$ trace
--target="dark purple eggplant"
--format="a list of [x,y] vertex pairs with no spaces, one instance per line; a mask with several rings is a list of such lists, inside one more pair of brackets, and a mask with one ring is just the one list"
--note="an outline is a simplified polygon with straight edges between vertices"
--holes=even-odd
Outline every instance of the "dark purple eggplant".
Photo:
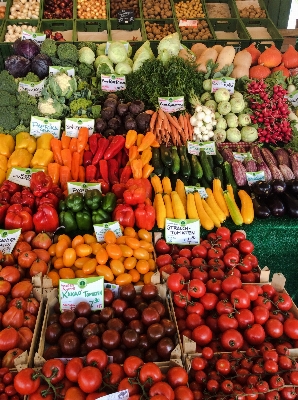
[[271,181],[271,185],[272,187],[273,193],[282,193],[286,190],[287,186],[285,182],[283,180],[277,179],[273,179],[275,180]]
[[297,218],[298,218],[298,200],[295,198],[290,194],[285,192],[284,194],[283,192],[283,199],[286,205],[287,211],[290,217]]
[[293,179],[288,181],[287,182],[287,188],[289,192],[296,194],[298,194],[298,179]]
[[258,199],[256,197],[252,192],[251,196],[253,204],[254,212],[255,216],[258,218],[263,219],[268,218],[271,214],[270,209]]
[[278,217],[284,216],[286,212],[286,209],[284,204],[281,200],[277,194],[273,194],[266,198],[266,203],[268,206],[270,210],[272,215]]
[[267,182],[262,181],[258,181],[253,184],[252,189],[255,195],[262,197],[268,197],[272,192],[272,186]]

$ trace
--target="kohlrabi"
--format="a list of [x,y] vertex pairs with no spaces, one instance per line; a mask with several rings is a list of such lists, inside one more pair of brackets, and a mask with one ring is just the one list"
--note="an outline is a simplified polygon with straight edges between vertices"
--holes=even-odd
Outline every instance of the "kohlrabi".
[[212,83],[211,79],[207,79],[203,81],[203,89],[207,92],[211,92],[212,84]]
[[214,112],[216,111],[217,107],[217,103],[213,100],[208,100],[207,102],[206,100],[205,106],[209,108]]
[[218,104],[218,106],[217,111],[222,115],[227,115],[230,111],[231,113],[231,106],[229,102],[227,101],[223,101]]
[[243,99],[235,98],[234,98],[230,100],[231,107],[231,111],[234,113],[239,113],[243,111],[245,107],[245,103]]
[[231,98],[243,99],[243,97],[242,93],[241,93],[237,91],[236,91],[232,94]]
[[230,113],[226,115],[225,118],[227,122],[228,127],[231,128],[237,128],[238,126],[238,118],[234,113]]
[[215,101],[218,103],[221,102],[225,101],[229,101],[230,97],[230,94],[228,90],[224,88],[220,88],[222,89],[218,89],[214,94]]
[[225,118],[221,117],[217,119],[216,122],[216,129],[219,130],[217,129],[221,129],[225,130],[227,127],[227,120],[226,122]]
[[203,93],[200,99],[200,101],[204,104],[206,101],[211,100],[212,100],[212,96],[211,93],[207,92],[206,92],[204,93]]
[[223,129],[216,129],[214,132],[214,141],[217,142],[221,143],[225,141],[227,136],[226,131]]
[[236,143],[240,141],[241,139],[241,135],[240,131],[236,128],[230,128],[226,131],[227,135],[227,140],[232,143]]
[[251,120],[250,115],[246,114],[240,114],[238,117],[238,123],[240,127],[243,127],[251,124]]
[[254,127],[250,126],[244,126],[241,130],[241,137],[242,141],[249,143],[254,142],[258,137],[258,133],[256,129]]

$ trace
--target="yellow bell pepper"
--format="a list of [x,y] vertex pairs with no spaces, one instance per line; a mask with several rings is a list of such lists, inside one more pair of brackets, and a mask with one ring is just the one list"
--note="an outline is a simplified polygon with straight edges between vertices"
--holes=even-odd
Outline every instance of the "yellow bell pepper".
[[6,181],[6,171],[0,169],[0,184],[1,186],[4,181],[5,179]]
[[28,150],[21,148],[22,149],[17,149],[13,152],[8,161],[7,167],[8,169],[14,167],[28,168],[30,166],[30,162],[33,156],[32,155]]
[[47,167],[47,165],[53,161],[53,153],[51,150],[39,149],[37,149],[31,161],[30,166],[33,168],[37,168],[37,166],[43,167]]
[[16,135],[16,144],[15,148],[18,149],[24,149],[28,150],[28,152],[32,154],[35,152],[36,148],[36,139],[27,132],[20,132],[20,133]]
[[13,152],[15,147],[15,142],[12,136],[10,135],[6,135],[1,133],[0,136],[0,154],[5,156],[5,157],[9,158]]
[[37,139],[37,150],[42,149],[47,150],[51,150],[51,140],[55,137],[50,133],[45,133]]
[[1,154],[0,155],[0,169],[6,172],[7,168],[7,163],[8,161],[7,157]]

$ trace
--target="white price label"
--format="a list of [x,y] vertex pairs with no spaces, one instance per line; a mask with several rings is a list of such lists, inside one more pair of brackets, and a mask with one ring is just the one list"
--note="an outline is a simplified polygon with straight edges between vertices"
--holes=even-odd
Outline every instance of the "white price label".
[[124,90],[126,89],[126,78],[127,77],[114,74],[101,74],[101,86],[102,90],[108,92],[112,92]]
[[68,194],[79,193],[83,193],[81,194],[85,195],[86,191],[96,189],[100,191],[101,193],[101,183],[93,183],[73,182],[67,182],[67,186]]
[[23,30],[22,33],[21,39],[23,40],[28,39],[33,41],[40,46],[44,41],[46,39],[46,35],[42,33],[35,33],[27,30]]
[[203,150],[205,151],[207,155],[216,155],[215,142],[194,142],[188,141],[187,144],[188,153],[191,154],[195,155],[199,155],[200,151]]
[[264,171],[259,171],[255,172],[246,172],[247,181],[249,186],[253,185],[256,182],[261,181],[265,181],[265,175]]
[[183,220],[179,219],[166,219],[165,230],[165,234],[166,242],[170,244],[191,245],[195,245],[200,243],[200,221],[196,219],[187,219]]
[[49,75],[52,76],[57,74],[58,73],[63,72],[69,76],[72,77],[76,76],[75,75],[75,71],[73,67],[54,66],[50,66],[49,69]]
[[198,192],[200,195],[200,197],[204,199],[208,197],[206,190],[204,187],[190,186],[185,186],[185,192],[186,194]]
[[298,107],[298,90],[297,90],[285,96],[290,102],[294,107]]
[[249,152],[245,153],[233,152],[233,153],[235,160],[242,162],[246,159],[251,157],[251,153]]
[[222,77],[220,78],[213,78],[212,81],[212,93],[216,92],[219,89],[224,88],[228,90],[230,94],[234,94],[235,80],[234,78],[226,77]]
[[19,92],[23,91],[27,91],[29,95],[36,97],[40,97],[41,95],[42,90],[43,90],[45,85],[45,81],[43,80],[39,82],[31,82],[27,81],[19,82],[18,89]]
[[60,120],[44,118],[45,117],[39,117],[33,116],[31,117],[30,128],[30,134],[36,138],[42,136],[42,134],[47,133],[51,133],[54,137],[55,138],[59,139],[60,138],[61,126],[61,122]]
[[73,137],[78,137],[78,133],[80,128],[83,127],[87,127],[89,131],[89,136],[93,135],[94,129],[94,123],[95,123],[94,119],[84,118],[66,118],[65,121],[65,128],[66,136]]
[[172,113],[183,110],[185,109],[184,100],[184,96],[179,96],[181,97],[159,97],[158,100],[160,108],[165,112]]
[[122,234],[122,233],[119,222],[108,222],[110,223],[96,224],[93,225],[97,241],[97,242],[101,243],[104,242],[104,236],[107,231],[111,231],[115,233],[115,235],[117,238],[123,235]]
[[129,393],[127,389],[121,391],[113,393],[109,395],[104,396],[97,399],[95,400],[127,400],[129,397]]
[[41,169],[21,168],[12,168],[9,175],[7,179],[10,181],[25,187],[30,187],[30,182],[32,174],[32,173],[41,171],[39,170]]
[[188,20],[182,19],[184,20],[179,20],[179,27],[191,27],[196,28],[198,25],[198,20]]
[[60,307],[61,311],[70,310],[74,310],[77,304],[83,301],[88,302],[94,311],[104,308],[104,277],[92,277],[88,278],[64,279],[59,279],[59,297]]
[[11,254],[21,234],[21,229],[15,229],[13,230],[0,230],[0,251],[4,254]]

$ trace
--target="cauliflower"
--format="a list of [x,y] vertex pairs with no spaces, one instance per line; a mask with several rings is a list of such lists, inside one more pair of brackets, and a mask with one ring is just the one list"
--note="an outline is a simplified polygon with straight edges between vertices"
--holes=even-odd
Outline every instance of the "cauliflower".
[[77,88],[77,83],[75,78],[69,76],[63,72],[60,72],[48,78],[47,86],[47,90],[49,90],[54,96],[59,97],[64,97],[68,100],[76,90]]
[[79,61],[82,63],[86,63],[84,64],[91,65],[95,60],[95,53],[88,47],[82,47],[79,51]]
[[60,103],[55,99],[50,98],[46,99],[40,98],[38,106],[39,111],[42,115],[47,116],[54,118],[58,118],[62,116],[64,109],[63,105]]

